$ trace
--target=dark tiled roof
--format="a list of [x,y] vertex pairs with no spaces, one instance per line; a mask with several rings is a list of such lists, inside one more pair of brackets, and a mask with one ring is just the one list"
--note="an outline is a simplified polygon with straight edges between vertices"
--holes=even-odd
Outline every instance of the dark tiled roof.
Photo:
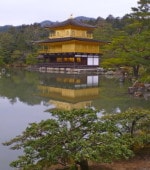
[[104,43],[109,43],[107,42],[97,40],[84,38],[70,37],[66,37],[64,38],[58,38],[45,40],[41,41],[37,41],[36,43],[47,43],[60,42],[69,41],[74,40],[88,42],[97,42],[101,43],[99,42]]
[[90,25],[82,23],[74,19],[71,18],[63,22],[60,22],[50,26],[45,27],[48,28],[52,29],[51,28],[53,29],[54,28],[62,27],[70,25],[84,28],[93,29],[97,27]]

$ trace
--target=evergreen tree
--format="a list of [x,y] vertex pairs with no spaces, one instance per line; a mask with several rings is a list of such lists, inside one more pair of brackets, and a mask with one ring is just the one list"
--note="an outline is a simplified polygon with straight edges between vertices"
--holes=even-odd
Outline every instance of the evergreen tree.
[[115,159],[128,158],[132,155],[132,151],[130,149],[130,138],[126,138],[122,135],[117,134],[118,128],[113,122],[101,120],[97,115],[97,111],[92,109],[79,109],[81,110],[61,111],[60,110],[54,111],[52,115],[54,119],[50,119],[43,121],[39,123],[33,123],[29,125],[23,133],[10,141],[5,143],[5,145],[14,145],[10,148],[15,149],[24,149],[24,155],[19,157],[19,159],[11,163],[11,167],[21,168],[25,170],[43,169],[47,167],[47,168],[54,164],[60,164],[66,167],[70,168],[72,167],[77,168],[77,165],[80,165],[81,170],[89,170],[88,160],[92,160],[100,162],[109,162]]
[[148,67],[150,64],[150,37],[149,39],[150,35],[149,28],[150,30],[149,6],[150,2],[145,0],[141,0],[137,3],[141,5],[137,8],[132,8],[133,10],[133,14],[132,12],[129,18],[130,25],[125,26],[124,30],[126,30],[120,34],[115,38],[112,41],[106,48],[102,65],[105,66],[109,65],[114,66],[129,66],[133,68],[133,75],[137,77],[139,74],[139,70],[141,66]]

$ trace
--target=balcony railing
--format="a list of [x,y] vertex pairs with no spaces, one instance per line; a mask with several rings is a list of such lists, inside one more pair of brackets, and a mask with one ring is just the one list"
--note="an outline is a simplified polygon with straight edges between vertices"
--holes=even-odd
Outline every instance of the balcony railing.
[[36,65],[39,67],[44,67],[48,68],[46,67],[53,68],[74,68],[81,69],[85,69],[88,68],[86,69],[90,68],[93,69],[91,68],[95,68],[98,66],[92,66],[84,65],[76,63],[40,63]]

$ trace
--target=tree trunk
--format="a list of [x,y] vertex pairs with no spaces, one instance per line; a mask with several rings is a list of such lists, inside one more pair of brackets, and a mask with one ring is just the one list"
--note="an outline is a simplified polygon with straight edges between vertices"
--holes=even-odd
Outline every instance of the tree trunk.
[[87,160],[83,160],[78,163],[80,166],[80,170],[89,170],[88,161]]
[[139,68],[140,66],[138,64],[137,66],[133,66],[133,75],[136,77],[138,77],[139,73]]

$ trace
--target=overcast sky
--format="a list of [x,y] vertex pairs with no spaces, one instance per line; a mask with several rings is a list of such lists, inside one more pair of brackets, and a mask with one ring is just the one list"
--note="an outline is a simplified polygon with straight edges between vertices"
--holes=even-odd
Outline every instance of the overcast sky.
[[7,25],[13,25],[32,24],[36,22],[40,22],[45,20],[56,21],[63,21],[69,18],[70,15],[73,14],[73,17],[82,16],[97,18],[98,16],[105,18],[110,14],[111,14],[115,17],[121,17],[125,15],[126,14],[131,12],[131,7],[137,7],[137,1],[139,0],[0,0],[0,26]]

